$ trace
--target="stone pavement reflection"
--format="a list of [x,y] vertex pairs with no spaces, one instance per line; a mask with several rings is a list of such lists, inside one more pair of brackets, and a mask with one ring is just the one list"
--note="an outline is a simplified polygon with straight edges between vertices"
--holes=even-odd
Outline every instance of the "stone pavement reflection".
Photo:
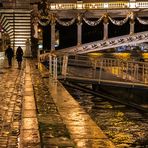
[[3,71],[0,75],[0,140],[0,148],[16,148],[18,147],[23,148],[41,148],[39,147],[46,148],[113,148],[114,146],[92,120],[73,98],[69,94],[63,87],[59,82],[55,83],[43,78],[38,69],[36,68],[34,60],[24,60],[23,66],[21,70],[17,69],[17,65],[16,61],[13,61],[13,68],[7,68],[6,63],[2,65],[1,70]]
[[13,63],[13,67],[12,68],[8,68],[7,65],[4,65],[0,67],[2,72],[0,75],[0,146],[1,148],[12,147],[18,147],[19,138],[20,130],[21,113],[21,109],[23,94],[23,89],[24,77],[23,70],[19,70],[15,67],[17,67],[16,63]]
[[77,101],[75,101],[72,97],[59,82],[56,83],[51,80],[49,82],[49,89],[58,109],[70,133],[71,137],[78,148],[114,148],[114,146],[113,144],[96,124],[84,110],[84,109],[81,108]]

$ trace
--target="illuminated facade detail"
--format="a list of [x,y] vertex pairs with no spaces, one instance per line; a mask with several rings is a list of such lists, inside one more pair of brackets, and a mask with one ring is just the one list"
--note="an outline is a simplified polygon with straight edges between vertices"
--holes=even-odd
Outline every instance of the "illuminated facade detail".
[[96,10],[94,9],[123,9],[127,8],[126,9],[130,8],[134,9],[132,8],[148,8],[148,2],[140,1],[136,2],[138,1],[116,1],[108,2],[110,1],[106,2],[97,2],[99,1],[92,3],[85,3],[81,1],[80,2],[74,3],[51,3],[50,2],[49,7],[51,11],[54,10],[64,10],[75,9],[79,10],[86,9],[84,10],[92,9]]
[[4,11],[6,12],[2,13],[1,21],[2,25],[5,30],[5,32],[7,32],[9,36],[11,45],[14,49],[15,51],[19,45],[20,46],[22,47],[25,52],[26,48],[26,41],[29,37],[30,40],[31,34],[31,24],[30,26],[31,22],[31,16],[30,12],[26,11],[19,10],[11,11],[10,13],[10,9],[9,11]]

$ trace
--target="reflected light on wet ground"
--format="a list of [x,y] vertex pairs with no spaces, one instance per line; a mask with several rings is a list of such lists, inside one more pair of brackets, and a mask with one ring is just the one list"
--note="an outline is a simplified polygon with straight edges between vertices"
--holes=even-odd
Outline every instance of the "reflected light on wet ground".
[[69,131],[72,138],[76,144],[78,148],[98,148],[102,146],[102,147],[107,148],[114,148],[114,146],[111,141],[109,141],[102,131],[84,110],[84,109],[81,108],[78,102],[74,100],[64,88],[58,83],[56,84],[51,82],[49,85],[50,92],[52,92],[53,99],[54,99],[65,124]]

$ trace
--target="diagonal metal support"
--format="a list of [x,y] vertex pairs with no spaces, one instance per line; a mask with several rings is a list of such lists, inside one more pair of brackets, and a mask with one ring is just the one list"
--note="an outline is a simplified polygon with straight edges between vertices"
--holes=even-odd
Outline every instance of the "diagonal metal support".
[[148,42],[148,31],[143,32],[137,33],[136,33],[132,35],[128,35],[120,36],[112,38],[105,40],[97,41],[76,46],[70,48],[62,49],[64,50],[60,50],[56,53],[60,54],[64,54],[63,53],[72,55],[75,54],[82,54],[86,53],[99,51],[106,50],[110,48],[113,48],[121,46],[130,45],[146,42]]

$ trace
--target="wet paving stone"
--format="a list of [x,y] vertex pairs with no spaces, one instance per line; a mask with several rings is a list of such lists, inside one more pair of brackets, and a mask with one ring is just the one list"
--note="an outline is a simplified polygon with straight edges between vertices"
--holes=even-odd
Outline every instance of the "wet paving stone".
[[[0,103],[1,101],[0,108],[0,148],[17,148],[18,146],[18,142],[17,140],[19,136],[20,132],[20,128],[21,112],[20,104],[22,103],[23,92],[24,78],[23,74],[23,70],[19,70],[15,68],[16,64],[14,60],[14,64],[12,68],[10,69],[5,69],[5,73],[2,74],[0,78],[1,83],[0,86]],[[19,105],[18,103],[19,101]]]
[[47,86],[45,84],[44,80],[40,74],[36,69],[32,63],[32,77],[34,90],[35,94],[37,110],[38,121],[39,123],[39,128],[41,139],[41,144],[42,148],[74,148],[74,146],[73,142],[70,137],[70,135],[67,129],[65,124],[64,124],[55,104],[51,96]]

